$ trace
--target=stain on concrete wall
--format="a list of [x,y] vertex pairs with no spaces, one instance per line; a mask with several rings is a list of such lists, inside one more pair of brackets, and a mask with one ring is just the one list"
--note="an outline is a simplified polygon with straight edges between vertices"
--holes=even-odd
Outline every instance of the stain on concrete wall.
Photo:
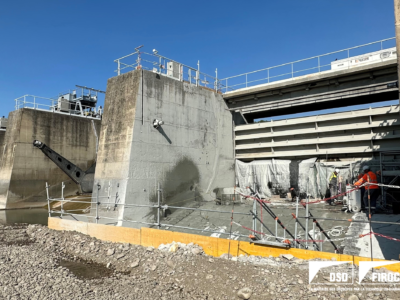
[[[214,187],[232,187],[234,183],[234,167],[232,129],[232,116],[221,96],[210,89],[199,87],[151,72],[138,70],[117,77],[111,78],[108,82],[105,104],[105,109],[101,132],[100,148],[95,181],[101,184],[100,196],[106,196],[110,190],[112,195],[118,194],[121,201],[127,204],[151,204],[156,201],[157,185],[159,182],[163,190],[163,201],[168,204],[179,200],[178,206],[184,206],[198,199],[211,200],[215,198]],[[120,219],[139,221],[154,221],[154,214],[152,209],[144,207],[120,207],[119,212]],[[119,130],[124,137],[121,142],[114,143],[112,137],[105,133],[117,118],[120,125]],[[158,130],[152,126],[154,118],[165,122]],[[111,118],[109,109],[112,105],[115,109]],[[137,225],[124,221],[123,226],[132,226]],[[114,147],[116,151],[105,151]],[[108,173],[104,170],[114,170]]]
[[0,131],[0,163],[1,165],[2,155],[3,157],[4,145],[5,135],[6,131]]
[[[99,185],[99,191],[95,188],[93,193],[96,197],[99,192],[100,197],[107,197],[107,201],[115,202],[125,198],[126,185],[129,174],[129,167],[134,124],[136,126],[141,124],[142,120],[140,117],[141,107],[137,104],[142,100],[138,90],[141,86],[141,71],[134,71],[115,77],[109,79],[107,85],[105,100],[104,111],[99,141],[99,147],[95,177],[95,185]],[[119,217],[119,207],[110,210],[108,205],[100,208],[103,214],[112,217]],[[137,110],[139,115],[139,119],[136,120],[136,114]],[[108,199],[108,195],[111,195],[111,199]]]
[[[45,183],[48,182],[52,187],[53,197],[59,197],[61,192],[60,185],[63,180],[66,184],[66,194],[75,193],[78,189],[77,185],[69,180],[65,174],[37,148],[33,147],[32,142],[36,139],[43,142],[81,168],[85,170],[91,166],[95,160],[96,140],[90,119],[27,109],[20,109],[10,113],[8,126],[5,137],[4,147],[4,155],[0,165],[0,208],[21,208],[42,205],[46,199],[45,192]],[[100,130],[100,120],[94,120],[97,132]]]
[[[177,162],[173,169],[170,170],[165,173],[159,182],[164,185],[160,185],[161,190],[160,197],[160,202],[162,205],[175,206],[192,206],[204,200],[199,190],[200,175],[198,167],[188,157],[184,157]],[[146,217],[150,220],[156,221],[158,209],[154,207]],[[150,197],[150,203],[154,205],[158,204],[158,191],[153,191]],[[172,209],[168,209],[168,215],[174,212],[178,209]]]

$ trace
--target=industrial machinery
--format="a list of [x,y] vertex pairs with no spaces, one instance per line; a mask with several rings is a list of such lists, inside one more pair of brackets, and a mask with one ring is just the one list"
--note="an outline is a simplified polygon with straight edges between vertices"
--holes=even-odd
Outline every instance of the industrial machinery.
[[34,140],[33,145],[38,148],[50,159],[66,174],[77,184],[80,186],[82,193],[92,193],[94,180],[94,175],[96,166],[95,162],[88,170],[84,171],[74,164],[62,156],[40,141]]
[[98,93],[106,93],[103,91],[83,86],[76,85],[77,89],[66,93],[60,94],[57,100],[57,104],[52,108],[57,111],[86,116],[100,116],[102,112],[101,111],[101,107],[96,111],[96,106],[98,98]]
[[[347,202],[347,211],[350,212],[360,212],[361,210],[361,190],[359,189],[358,189],[351,191],[351,192],[346,194],[347,196],[344,197],[344,202]],[[350,190],[355,189],[350,185],[346,185],[346,192],[350,191]]]
[[8,120],[8,119],[3,116],[3,117],[0,118],[0,127],[1,129],[5,129],[7,128]]

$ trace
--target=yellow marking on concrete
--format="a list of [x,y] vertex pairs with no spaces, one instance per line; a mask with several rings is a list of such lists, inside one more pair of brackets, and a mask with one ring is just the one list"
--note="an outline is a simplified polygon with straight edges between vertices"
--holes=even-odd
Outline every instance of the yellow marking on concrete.
[[[229,251],[232,256],[236,256],[242,254],[266,257],[270,256],[277,257],[283,254],[290,254],[297,258],[308,260],[319,258],[331,260],[333,258],[339,261],[351,261],[358,266],[360,261],[370,261],[370,258],[357,256],[293,248],[285,249],[269,246],[258,245],[248,242],[231,240],[205,236],[148,228],[144,228],[138,229],[82,222],[49,217],[48,221],[48,228],[56,230],[60,230],[75,231],[106,241],[135,244],[147,247],[151,246],[156,248],[162,244],[168,244],[174,242],[189,243],[193,243],[201,246],[206,254],[211,256],[218,257]],[[384,266],[387,269],[394,272],[400,272],[400,262],[396,264]],[[374,259],[374,261],[387,261],[380,259]]]
[[50,229],[61,230],[72,231],[76,231],[84,234],[88,234],[88,229],[87,231],[88,225],[89,223],[84,222],[80,222],[69,220],[62,219],[58,218],[49,217],[48,220],[48,226]]
[[170,231],[166,230],[161,230],[149,228],[141,228],[141,240],[142,246],[152,246],[156,248],[161,244],[165,244],[172,243],[173,241],[187,244],[193,242],[191,243],[197,244],[203,248],[204,252],[208,255],[214,256],[218,256],[218,238],[197,235]]
[[88,227],[87,231],[89,236],[95,237],[101,240],[114,242],[135,244],[137,245],[141,245],[141,230],[132,228],[112,226],[108,225],[98,224],[92,223],[88,223]]

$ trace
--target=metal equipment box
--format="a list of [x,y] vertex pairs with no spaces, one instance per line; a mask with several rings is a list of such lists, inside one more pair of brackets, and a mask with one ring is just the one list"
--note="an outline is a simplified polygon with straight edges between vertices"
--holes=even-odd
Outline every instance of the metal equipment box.
[[[361,211],[361,200],[362,202],[361,195],[361,190],[358,189],[348,193],[348,209],[352,211],[353,212],[357,212]],[[351,185],[346,185],[346,192],[352,189],[353,189]]]
[[65,99],[60,98],[58,99],[57,110],[60,111],[65,112],[69,112],[70,110],[70,101]]
[[180,79],[180,67],[178,63],[174,62],[168,62],[167,65],[167,75],[171,77],[173,77],[177,79]]

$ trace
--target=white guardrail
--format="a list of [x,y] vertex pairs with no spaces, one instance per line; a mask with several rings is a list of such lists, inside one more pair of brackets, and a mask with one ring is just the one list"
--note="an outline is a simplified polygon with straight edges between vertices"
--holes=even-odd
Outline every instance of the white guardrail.
[[83,105],[79,102],[73,103],[67,100],[56,99],[48,98],[32,95],[25,95],[15,99],[15,109],[17,110],[21,108],[28,108],[36,110],[49,111],[55,113],[78,116],[88,118],[101,118],[102,112],[102,108],[101,106],[97,108]]
[[218,91],[222,88],[219,80],[218,79],[218,69],[215,70],[215,77],[207,74],[200,71],[200,60],[197,64],[197,68],[191,67],[161,55],[154,48],[153,53],[142,52],[138,50],[143,47],[142,46],[135,48],[136,51],[113,61],[117,63],[117,69],[114,71],[119,75],[124,72],[134,70],[143,69],[152,71],[161,75],[170,77],[180,81],[184,81],[197,86],[201,86]]
[[[263,84],[310,74],[331,70],[337,68],[339,61],[346,61],[350,63],[345,63],[343,68],[351,68],[352,66],[349,60],[369,53],[391,48],[395,47],[395,37],[361,45],[336,51],[291,62],[274,66],[220,79],[219,78],[220,85],[223,89],[224,92],[227,92],[246,87]],[[383,59],[390,58],[385,56]]]

